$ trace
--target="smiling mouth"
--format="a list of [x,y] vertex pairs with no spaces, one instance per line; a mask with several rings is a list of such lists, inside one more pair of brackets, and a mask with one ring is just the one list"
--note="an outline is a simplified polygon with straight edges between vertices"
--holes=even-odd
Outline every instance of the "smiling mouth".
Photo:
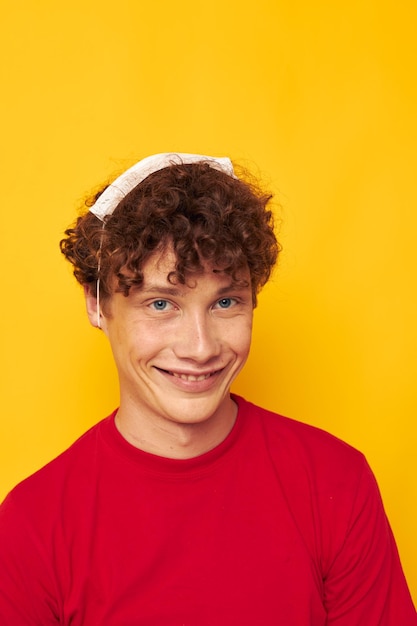
[[156,368],[161,371],[174,377],[185,381],[194,382],[199,382],[207,379],[211,377],[216,372],[212,372],[204,374],[185,374],[159,368]]
[[168,372],[172,375],[177,378],[188,381],[197,382],[208,379],[211,375],[211,373],[199,375],[195,375],[179,374],[175,372]]

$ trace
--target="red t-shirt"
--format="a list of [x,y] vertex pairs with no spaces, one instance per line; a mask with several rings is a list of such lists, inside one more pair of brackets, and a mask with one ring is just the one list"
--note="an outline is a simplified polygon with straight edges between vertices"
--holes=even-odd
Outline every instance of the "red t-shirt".
[[360,452],[319,429],[270,413],[237,397],[239,418],[229,436],[218,447],[196,458],[184,460],[166,459],[138,450],[125,441],[114,426],[114,414],[96,425],[55,460],[16,487],[0,508],[0,622],[2,626],[142,626],[416,626],[417,620],[373,475]]

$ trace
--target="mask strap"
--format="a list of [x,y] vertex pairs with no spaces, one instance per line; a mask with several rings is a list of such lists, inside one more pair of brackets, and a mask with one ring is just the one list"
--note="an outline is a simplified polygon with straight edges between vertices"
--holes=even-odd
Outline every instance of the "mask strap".
[[101,233],[100,244],[98,254],[97,276],[96,285],[96,313],[97,319],[96,317],[97,328],[101,329],[100,312],[100,280],[101,260],[101,256],[104,233],[105,223],[103,220]]

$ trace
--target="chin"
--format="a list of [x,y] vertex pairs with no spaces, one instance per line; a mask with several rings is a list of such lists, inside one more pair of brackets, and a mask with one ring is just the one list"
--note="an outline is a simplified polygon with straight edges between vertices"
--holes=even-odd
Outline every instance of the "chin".
[[229,392],[225,397],[213,399],[203,398],[187,398],[179,403],[175,402],[171,404],[166,413],[167,417],[173,421],[180,424],[200,424],[211,420],[217,417],[226,418],[232,407],[228,408],[230,396]]

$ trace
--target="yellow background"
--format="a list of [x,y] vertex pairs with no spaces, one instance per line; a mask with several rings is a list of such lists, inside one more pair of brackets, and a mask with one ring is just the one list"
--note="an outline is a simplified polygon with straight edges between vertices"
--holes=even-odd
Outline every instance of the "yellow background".
[[416,372],[417,348],[416,231],[416,11],[414,1],[249,0],[120,1],[80,0],[64,3],[48,0],[3,3],[0,42],[2,62],[0,112],[2,154],[1,181],[1,337],[0,498],[22,478],[44,464],[117,404],[117,384],[109,350],[102,335],[88,326],[81,294],[58,250],[58,242],[86,192],[141,157],[160,151],[178,150],[227,156],[252,167],[277,194],[284,250],[274,279],[259,299],[252,357],[234,390],[265,406],[328,430],[363,450],[376,473],[414,598],[417,599]]

